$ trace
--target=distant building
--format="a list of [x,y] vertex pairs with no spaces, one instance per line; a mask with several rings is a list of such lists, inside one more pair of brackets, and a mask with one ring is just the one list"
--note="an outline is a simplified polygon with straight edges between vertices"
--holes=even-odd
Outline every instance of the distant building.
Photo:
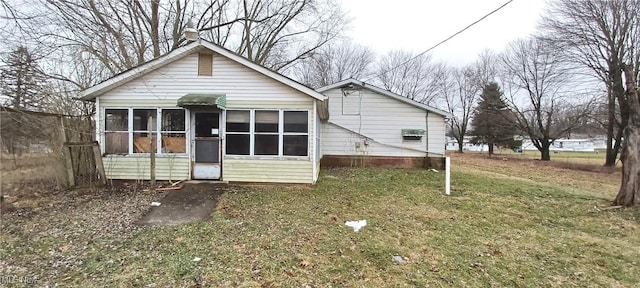
[[[487,144],[475,144],[471,143],[471,137],[464,137],[463,146],[463,151],[482,152],[488,151],[488,147],[489,148]],[[447,137],[447,141],[446,148],[447,151],[458,151],[459,148],[457,139],[456,139],[452,137]]]
[[[588,152],[594,152],[601,149],[606,149],[606,138],[597,137],[597,138],[570,139],[558,139],[553,142],[550,148],[550,151],[565,151]],[[523,139],[522,150],[537,150],[530,139]]]

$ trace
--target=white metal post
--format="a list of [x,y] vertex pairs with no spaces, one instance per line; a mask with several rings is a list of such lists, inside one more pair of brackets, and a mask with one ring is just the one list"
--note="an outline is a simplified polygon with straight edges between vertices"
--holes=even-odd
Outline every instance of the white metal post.
[[445,191],[446,195],[450,195],[450,157],[445,157]]

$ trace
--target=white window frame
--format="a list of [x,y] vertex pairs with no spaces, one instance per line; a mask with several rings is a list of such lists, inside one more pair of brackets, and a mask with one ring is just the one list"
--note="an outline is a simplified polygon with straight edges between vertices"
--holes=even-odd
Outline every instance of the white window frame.
[[[130,144],[131,140],[129,134],[131,126],[130,118],[130,109],[123,107],[111,107],[109,108],[105,108],[102,112],[102,116],[100,120],[102,131],[103,131],[100,136],[104,144],[102,150],[106,154],[106,133],[116,133],[127,134],[128,144]],[[127,127],[125,131],[120,130],[116,131],[116,130],[106,130],[107,121],[106,116],[107,115],[106,110],[127,110]],[[126,155],[126,154],[116,153],[107,155]],[[130,150],[129,149],[131,145],[127,146],[127,155]]]
[[[307,152],[305,156],[289,155],[283,155],[284,145],[284,135],[292,135],[307,136],[308,139],[311,134],[311,126],[312,121],[309,119],[312,112],[308,109],[229,109],[225,112],[236,111],[249,111],[250,115],[249,132],[229,132],[225,130],[225,141],[228,139],[227,134],[236,135],[249,135],[250,139],[250,150],[248,155],[228,154],[225,149],[224,157],[229,157],[243,159],[241,158],[264,159],[272,159],[276,158],[281,159],[303,159],[307,160],[311,158],[309,154],[311,142],[307,139],[307,146],[306,150]],[[255,132],[255,113],[258,111],[278,111],[278,132]],[[284,112],[307,112],[307,133],[297,132],[284,132]],[[255,155],[255,135],[275,135],[278,134],[278,155]],[[226,115],[225,117],[225,126],[226,124]]]
[[[158,146],[160,154],[169,155],[185,155],[188,153],[189,147],[188,131],[187,126],[189,123],[188,119],[190,115],[186,109],[178,107],[174,108],[158,108],[158,129],[157,129],[160,134],[158,138]],[[163,110],[181,110],[184,114],[184,130],[180,131],[176,130],[176,131],[163,131],[162,114]],[[185,152],[175,153],[168,153],[162,152],[162,136],[165,134],[180,134],[184,135],[185,143]]]
[[[156,124],[154,133],[156,137],[156,153],[159,157],[166,156],[187,156],[189,153],[189,143],[187,126],[188,128],[190,124],[188,110],[178,107],[130,107],[115,106],[111,107],[101,107],[102,116],[101,119],[101,130],[103,131],[100,136],[102,143],[102,152],[106,153],[106,146],[107,146],[105,134],[107,132],[119,132],[115,131],[106,131],[106,110],[127,110],[128,112],[127,117],[128,123],[127,131],[119,131],[120,132],[128,134],[128,145],[129,143],[128,154],[105,154],[111,156],[147,156],[151,153],[134,153],[134,133],[149,133],[149,130],[133,130],[134,123],[133,110],[156,110],[156,114],[155,118]],[[185,114],[185,132],[185,153],[162,153],[162,129],[161,125],[162,109],[167,110],[183,110]],[[179,131],[165,131],[165,133],[184,133]]]
[[[282,110],[278,109],[259,109],[257,110],[253,110],[253,123],[251,123],[253,128],[253,132],[250,137],[253,141],[254,145],[250,152],[253,155],[261,157],[267,157],[282,156],[282,133],[283,129],[282,128],[283,116]],[[255,131],[255,125],[257,124],[255,115],[259,112],[274,112],[278,113],[278,128],[276,132],[259,132]],[[255,137],[258,135],[272,135],[278,136],[278,145],[277,154],[265,154],[255,155]]]
[[[310,128],[310,123],[309,119],[311,113],[307,110],[282,110],[280,114],[281,119],[280,140],[280,155],[283,155],[283,157],[309,157],[309,148],[310,144],[309,137],[311,129]],[[284,112],[307,112],[307,132],[284,132]],[[307,142],[306,155],[302,156],[298,155],[284,155],[284,136],[307,136]]]
[[[219,125],[224,127],[224,135],[225,142],[223,146],[225,150],[223,155],[227,155],[237,157],[243,157],[252,156],[253,150],[254,145],[252,136],[254,129],[253,125],[252,125],[254,117],[254,111],[249,109],[233,109],[225,111],[224,119],[224,125]],[[227,131],[227,126],[226,128],[227,123],[228,111],[240,111],[249,112],[249,132],[231,132]],[[245,154],[226,154],[226,147],[228,138],[227,136],[228,134],[235,135],[249,135],[250,142],[249,149],[249,154],[243,155]]]

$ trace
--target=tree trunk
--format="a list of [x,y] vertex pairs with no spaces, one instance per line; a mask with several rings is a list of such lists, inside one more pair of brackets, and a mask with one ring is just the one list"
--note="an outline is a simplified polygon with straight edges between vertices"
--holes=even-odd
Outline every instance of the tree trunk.
[[459,139],[457,139],[458,147],[458,151],[459,153],[463,153],[463,148],[464,142],[463,144],[463,139],[462,137]]
[[609,88],[607,116],[607,134],[606,153],[606,157],[604,166],[614,167],[617,156],[617,150],[613,146],[614,133],[615,119],[615,99],[612,94],[611,88]]
[[489,156],[493,155],[494,153],[494,143],[490,143],[492,142],[488,143],[488,152]]
[[633,74],[627,66],[622,66],[625,74],[627,88],[626,91],[629,107],[629,122],[624,131],[624,143],[621,156],[622,166],[622,174],[621,185],[617,196],[614,202],[615,205],[630,206],[637,205],[640,198],[640,152],[638,148],[640,147],[640,102],[638,92],[635,84]]
[[546,161],[550,161],[550,152],[549,147],[543,147],[540,151],[541,155],[541,159],[539,160]]
[[[608,132],[608,137],[612,137],[615,143],[607,146],[607,154],[605,166],[615,166],[616,161],[621,149],[622,133],[628,124],[629,112],[626,103],[628,101],[625,96],[626,91],[624,85],[622,67],[616,63],[618,63],[618,58],[616,56],[609,65],[610,69],[609,71],[611,84],[608,107],[609,113],[608,118],[609,124],[607,134]],[[616,100],[618,103],[620,114],[620,122],[617,123],[615,115],[616,107]],[[618,130],[617,133],[613,130],[617,126]]]
[[638,148],[640,145],[640,125],[635,125],[630,123],[625,130],[625,144],[621,153],[622,171],[622,176],[620,189],[614,203],[615,205],[630,206],[635,206],[640,198],[640,154]]

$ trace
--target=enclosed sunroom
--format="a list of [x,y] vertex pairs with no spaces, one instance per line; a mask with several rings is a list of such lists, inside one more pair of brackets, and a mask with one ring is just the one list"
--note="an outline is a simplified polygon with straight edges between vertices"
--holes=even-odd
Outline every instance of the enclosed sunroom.
[[84,91],[82,99],[96,102],[96,132],[103,154],[103,161],[107,177],[113,179],[150,179],[151,151],[155,159],[155,179],[173,180],[198,179],[246,182],[312,183],[316,181],[319,169],[319,124],[316,107],[325,97],[309,88],[281,75],[253,63],[236,54],[208,42],[202,41],[188,44],[162,57],[126,72]]

